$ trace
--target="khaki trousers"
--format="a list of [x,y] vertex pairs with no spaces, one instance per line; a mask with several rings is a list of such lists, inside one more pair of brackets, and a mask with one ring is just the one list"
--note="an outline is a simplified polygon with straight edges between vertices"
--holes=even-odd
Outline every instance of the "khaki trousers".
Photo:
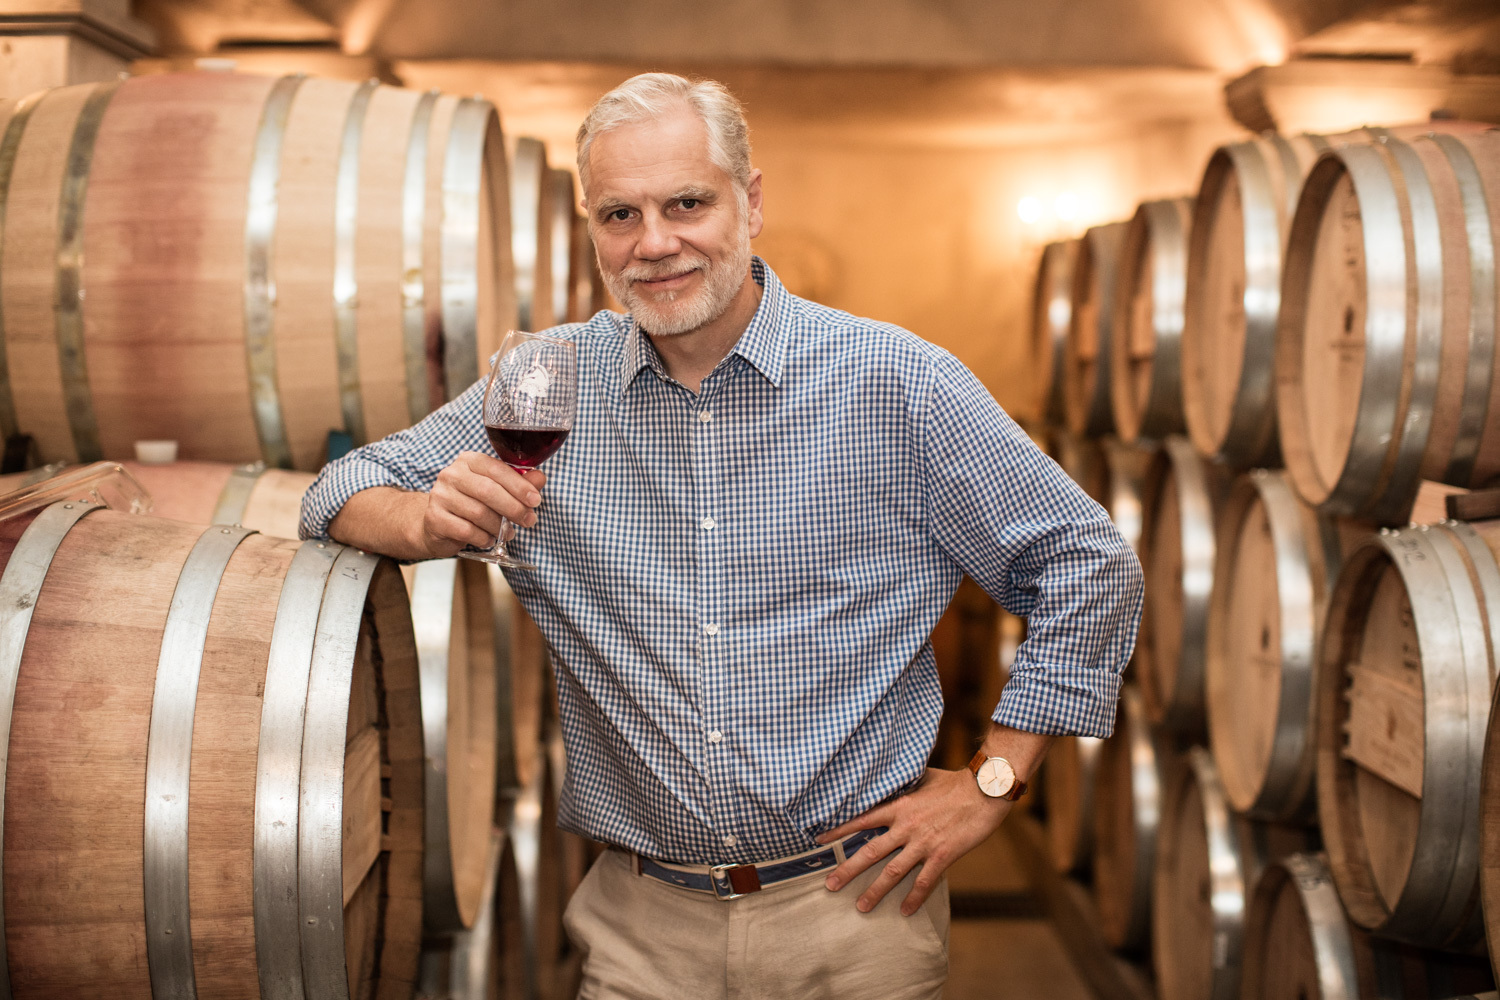
[[825,873],[770,887],[728,902],[636,875],[630,854],[612,849],[598,859],[568,905],[564,918],[568,935],[583,954],[582,1000],[940,1000],[948,968],[949,895],[945,878],[918,912],[906,918],[898,910],[916,877],[914,871],[869,913],[859,913],[854,902],[884,866],[879,863],[836,894],[825,889]]

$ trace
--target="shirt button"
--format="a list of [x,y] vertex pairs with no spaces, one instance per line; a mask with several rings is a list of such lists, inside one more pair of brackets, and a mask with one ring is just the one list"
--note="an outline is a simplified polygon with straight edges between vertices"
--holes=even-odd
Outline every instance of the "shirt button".
[[723,738],[722,733],[718,730],[713,730],[708,735],[709,742],[713,744],[717,744],[721,742]]
[[715,520],[711,517],[705,517],[701,522],[701,527],[705,530],[712,530],[716,525]]
[[708,423],[713,419],[711,413],[707,411],[700,411],[697,418],[703,423]]
[[711,636],[717,636],[720,627],[714,623],[709,623],[704,626],[704,631]]
[[724,837],[722,843],[727,847],[734,847],[737,843],[737,837],[731,834]]

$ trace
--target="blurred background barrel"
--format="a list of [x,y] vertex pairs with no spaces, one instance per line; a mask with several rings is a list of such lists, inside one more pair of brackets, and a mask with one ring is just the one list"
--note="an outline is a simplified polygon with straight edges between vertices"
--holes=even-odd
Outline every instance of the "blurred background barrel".
[[343,81],[201,72],[67,87],[0,104],[0,124],[19,137],[0,184],[7,219],[0,284],[6,378],[0,381],[0,433],[31,433],[47,462],[131,457],[136,440],[176,439],[183,457],[316,469],[330,428],[342,429],[358,444],[403,428],[475,381],[501,330],[513,322],[506,166],[498,117],[488,102]]
[[8,619],[4,670],[16,683],[4,707],[10,749],[5,770],[5,926],[14,996],[164,995],[195,986],[206,995],[257,998],[260,987],[363,998],[410,992],[421,938],[422,760],[416,653],[405,592],[394,564],[331,543],[297,543],[220,527],[205,528],[115,512],[80,501],[54,504],[37,515],[0,522],[1,592],[27,610]]
[[1064,737],[1054,741],[1048,753],[1043,770],[1043,788],[1046,813],[1046,829],[1050,855],[1057,871],[1064,873],[1087,872],[1092,862],[1095,831],[1094,802],[1095,777],[1102,740],[1092,737]]
[[1073,273],[1079,249],[1079,240],[1066,240],[1048,244],[1043,250],[1034,286],[1030,319],[1030,353],[1034,376],[1040,391],[1040,408],[1043,418],[1053,425],[1061,426],[1065,421],[1063,406],[1063,380],[1065,343],[1071,323],[1073,284]]
[[1143,950],[1149,939],[1153,874],[1162,802],[1161,748],[1153,737],[1138,690],[1132,684],[1122,691],[1113,736],[1101,745],[1094,773],[1093,805],[1094,813],[1093,863],[1094,896],[1104,937],[1112,947],[1133,951]]
[[1070,320],[1064,344],[1062,378],[1063,404],[1067,426],[1075,434],[1107,434],[1113,431],[1113,415],[1110,401],[1112,328],[1114,320],[1120,261],[1127,223],[1114,223],[1090,228],[1081,239],[1073,270]]
[[1336,571],[1341,546],[1336,528],[1295,496],[1282,473],[1257,470],[1237,479],[1222,515],[1217,536],[1217,560],[1210,612],[1206,682],[1206,711],[1209,739],[1228,800],[1235,809],[1266,820],[1299,821],[1310,819],[1314,804],[1313,703],[1316,675],[1316,648],[1332,573]]
[[1142,491],[1142,531],[1139,549],[1145,580],[1146,595],[1133,666],[1146,712],[1153,723],[1181,736],[1201,738],[1204,733],[1204,682],[1210,598],[1215,566],[1215,518],[1228,492],[1229,477],[1222,467],[1199,458],[1188,439],[1170,436],[1153,457],[1145,475]]
[[1152,903],[1152,954],[1160,1000],[1233,1000],[1240,996],[1246,905],[1267,862],[1308,846],[1309,835],[1301,829],[1256,823],[1234,815],[1225,796],[1212,756],[1201,747],[1193,747],[1169,767],[1158,839]]
[[1440,123],[1428,134],[1339,147],[1322,157],[1306,181],[1289,238],[1277,348],[1278,412],[1287,471],[1301,496],[1333,513],[1365,516],[1389,525],[1404,525],[1423,478],[1463,487],[1483,486],[1500,476],[1500,360],[1497,356],[1494,264],[1500,221],[1500,136],[1462,123]]
[[1123,442],[1134,442],[1138,437],[1159,438],[1183,432],[1180,346],[1183,326],[1187,242],[1191,224],[1191,199],[1182,198],[1143,202],[1129,224],[1121,253],[1112,325],[1110,389],[1115,432]]
[[1493,987],[1487,966],[1480,960],[1430,953],[1373,937],[1348,924],[1323,857],[1296,853],[1268,866],[1256,889],[1247,916],[1243,997],[1247,1000],[1353,1000],[1370,997],[1438,1000]]
[[1267,136],[1221,146],[1208,162],[1194,205],[1187,266],[1184,331],[1181,350],[1184,415],[1190,438],[1202,455],[1220,458],[1235,469],[1279,464],[1275,427],[1272,369],[1285,237],[1303,178],[1325,142],[1320,138]]
[[1318,810],[1332,873],[1353,922],[1380,934],[1427,946],[1466,950],[1481,944],[1480,881],[1481,772],[1495,669],[1493,638],[1500,605],[1500,571],[1493,552],[1500,544],[1500,523],[1452,524],[1383,532],[1352,554],[1337,580],[1321,645],[1317,703]]

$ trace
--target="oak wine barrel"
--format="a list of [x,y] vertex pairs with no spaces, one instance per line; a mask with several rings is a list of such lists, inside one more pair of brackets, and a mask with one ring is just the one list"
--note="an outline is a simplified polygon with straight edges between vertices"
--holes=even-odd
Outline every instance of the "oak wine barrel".
[[600,273],[595,248],[589,231],[587,218],[578,214],[573,221],[573,260],[571,266],[572,288],[566,320],[570,322],[586,322],[599,311],[608,308],[607,291]]
[[1187,245],[1191,224],[1191,199],[1179,198],[1142,202],[1128,226],[1121,253],[1111,329],[1111,399],[1115,433],[1128,444],[1141,437],[1160,438],[1183,431],[1180,347],[1183,327]]
[[1148,467],[1142,487],[1142,529],[1139,550],[1145,578],[1146,596],[1135,655],[1135,672],[1148,718],[1164,729],[1190,738],[1204,735],[1204,686],[1209,606],[1215,566],[1215,518],[1228,493],[1229,478],[1223,467],[1200,458],[1186,438],[1174,436],[1165,440]]
[[1050,854],[1057,871],[1066,874],[1087,872],[1092,860],[1095,822],[1093,797],[1097,764],[1103,740],[1093,737],[1065,737],[1055,740],[1046,757],[1042,775],[1047,836]]
[[1481,774],[1495,668],[1494,638],[1500,619],[1500,571],[1493,552],[1500,550],[1500,522],[1451,523],[1379,533],[1349,557],[1335,586],[1319,651],[1321,677],[1316,690],[1318,810],[1331,870],[1352,922],[1381,934],[1425,946],[1464,951],[1480,944]]
[[1073,273],[1080,244],[1078,240],[1066,240],[1048,244],[1042,251],[1033,291],[1030,332],[1033,373],[1039,388],[1038,415],[1046,423],[1059,427],[1065,422],[1062,385],[1064,366],[1064,347],[1072,315]]
[[428,941],[422,956],[417,1000],[504,1000],[520,997],[525,984],[522,977],[524,944],[521,905],[522,894],[513,848],[503,826],[492,831],[482,895],[478,915],[471,928]]
[[1247,915],[1242,1000],[1363,1000],[1374,997],[1396,1000],[1444,1000],[1458,994],[1490,989],[1494,984],[1484,961],[1431,953],[1374,937],[1352,926],[1346,918],[1324,857],[1300,852],[1269,865],[1254,892]]
[[1128,224],[1122,222],[1089,228],[1082,237],[1074,267],[1070,321],[1064,344],[1062,379],[1064,412],[1068,428],[1075,434],[1103,435],[1114,431],[1110,397],[1112,337],[1121,253]]
[[515,854],[522,924],[522,947],[519,979],[525,985],[517,997],[527,1000],[552,997],[566,940],[562,919],[565,902],[561,897],[561,832],[557,824],[555,788],[550,776],[547,757],[543,756],[529,783],[515,797],[509,823],[509,835]]
[[1212,757],[1203,747],[1193,747],[1169,766],[1158,838],[1152,898],[1152,953],[1159,1000],[1231,1000],[1239,996],[1245,908],[1260,873],[1269,861],[1310,846],[1306,830],[1254,822],[1235,815],[1229,807]]
[[72,500],[0,524],[0,599],[17,611],[0,622],[0,713],[6,741],[1,985],[9,996],[23,997],[298,996],[385,997],[411,994],[421,941],[423,786],[417,658],[405,592],[394,564],[336,544],[280,540],[229,527],[197,527]]
[[1221,517],[1216,536],[1217,560],[1210,604],[1204,700],[1210,745],[1231,807],[1261,819],[1292,822],[1310,819],[1314,803],[1313,693],[1317,674],[1316,648],[1328,592],[1343,546],[1337,525],[1297,499],[1282,473],[1256,470],[1236,480]]
[[552,312],[551,255],[552,239],[551,210],[554,188],[549,181],[550,169],[547,162],[545,145],[539,140],[522,136],[516,142],[509,171],[512,245],[517,303],[516,329],[536,331],[551,325],[550,318]]
[[1049,452],[1065,473],[1089,495],[1107,509],[1110,479],[1107,460],[1101,439],[1076,435],[1065,429],[1059,427],[1050,436],[1051,445]]
[[47,462],[132,457],[135,440],[176,439],[183,457],[312,469],[320,465],[329,429],[343,429],[359,444],[404,428],[473,383],[513,315],[505,158],[498,116],[490,102],[345,81],[223,73],[155,75],[61,88],[0,104],[0,361],[0,434],[31,433]]
[[569,170],[549,167],[543,179],[547,189],[542,202],[542,214],[539,225],[547,231],[545,237],[546,257],[539,269],[539,286],[548,289],[546,300],[539,300],[534,309],[534,321],[539,329],[569,322],[574,282],[572,271],[575,256],[574,239],[577,196],[572,174]]
[[1115,949],[1141,951],[1149,939],[1153,870],[1163,794],[1160,757],[1166,754],[1153,737],[1137,687],[1129,685],[1121,693],[1114,732],[1100,747],[1094,774],[1093,890],[1103,938]]
[[1123,444],[1112,438],[1083,437],[1060,429],[1053,437],[1058,464],[1088,495],[1102,506],[1133,549],[1138,547],[1142,526],[1141,494],[1145,473],[1153,452],[1144,448]]
[[1273,346],[1279,306],[1282,254],[1287,230],[1305,172],[1328,142],[1320,136],[1266,136],[1219,147],[1206,167],[1195,202],[1189,243],[1181,356],[1184,416],[1190,438],[1201,454],[1221,459],[1235,469],[1278,464],[1272,377]]
[[1363,516],[1391,526],[1404,525],[1423,478],[1479,488],[1500,476],[1500,359],[1496,355],[1496,236],[1500,231],[1500,132],[1466,132],[1464,123],[1444,123],[1445,132],[1338,147],[1322,155],[1305,182],[1287,245],[1282,305],[1276,343],[1277,409],[1283,454],[1294,485],[1305,499],[1333,513]]

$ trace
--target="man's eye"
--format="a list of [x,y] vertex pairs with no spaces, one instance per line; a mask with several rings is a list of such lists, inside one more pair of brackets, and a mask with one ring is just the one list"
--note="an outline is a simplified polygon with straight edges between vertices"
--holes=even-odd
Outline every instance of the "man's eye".
[[623,221],[629,217],[629,210],[621,208],[622,209],[617,209],[610,213],[609,218],[618,221]]
[[699,203],[699,199],[687,198],[681,200],[679,203],[680,207],[686,210],[691,210],[697,207]]

